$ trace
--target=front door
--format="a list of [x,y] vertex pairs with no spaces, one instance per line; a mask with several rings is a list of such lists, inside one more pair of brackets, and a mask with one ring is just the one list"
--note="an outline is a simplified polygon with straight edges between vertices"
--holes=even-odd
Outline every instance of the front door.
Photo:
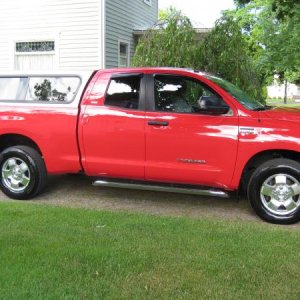
[[145,176],[146,180],[182,183],[212,186],[226,188],[230,183],[233,173],[236,159],[238,142],[238,118],[233,109],[227,105],[219,95],[203,83],[193,78],[168,75],[155,75],[152,80],[152,99],[147,99],[153,102],[151,110],[146,112],[145,126],[146,136],[146,161]]

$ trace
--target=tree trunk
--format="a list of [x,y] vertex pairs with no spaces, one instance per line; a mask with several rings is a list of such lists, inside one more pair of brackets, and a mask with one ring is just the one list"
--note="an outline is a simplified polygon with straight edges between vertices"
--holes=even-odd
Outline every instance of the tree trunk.
[[287,92],[288,82],[286,79],[284,83],[285,84],[284,99],[284,104],[287,104]]

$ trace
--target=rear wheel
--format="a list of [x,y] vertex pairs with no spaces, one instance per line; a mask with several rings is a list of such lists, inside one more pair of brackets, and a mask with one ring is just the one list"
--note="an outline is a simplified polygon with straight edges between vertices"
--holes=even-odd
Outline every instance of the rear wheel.
[[253,208],[258,215],[263,219],[269,222],[280,224],[290,224],[299,221],[300,217],[300,164],[295,161],[287,159],[274,159],[269,161],[268,161],[257,168],[251,177],[248,187],[248,197]]
[[26,146],[15,146],[5,149],[0,156],[0,188],[8,197],[15,199],[24,200],[32,198],[41,192],[45,187],[47,180],[47,174],[44,162],[40,154],[33,148]]

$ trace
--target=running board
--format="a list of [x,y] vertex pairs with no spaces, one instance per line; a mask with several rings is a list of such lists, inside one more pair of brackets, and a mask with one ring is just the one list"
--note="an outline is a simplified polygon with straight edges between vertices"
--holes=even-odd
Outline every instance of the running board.
[[109,181],[103,180],[97,180],[93,182],[93,186],[111,187],[115,188],[119,188],[139,190],[155,191],[162,192],[166,192],[197,195],[208,196],[212,196],[224,198],[229,198],[229,194],[221,190],[213,189],[202,189],[193,187],[193,188],[182,187],[167,185],[152,185],[148,183],[147,184],[128,182]]

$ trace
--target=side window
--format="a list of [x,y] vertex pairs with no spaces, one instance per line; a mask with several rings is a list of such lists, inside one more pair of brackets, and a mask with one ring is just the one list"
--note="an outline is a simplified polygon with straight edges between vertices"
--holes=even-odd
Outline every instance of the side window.
[[224,114],[228,113],[229,109],[228,105],[224,102],[220,96],[207,86],[198,81],[191,78],[167,75],[159,75],[155,77],[154,85],[155,91],[155,111],[164,111],[181,113]]
[[138,109],[139,105],[140,87],[141,76],[130,76],[126,77],[115,78],[111,80],[107,92],[105,102],[104,104],[109,106],[120,107],[130,109]]
[[15,101],[20,99],[24,99],[24,95],[26,91],[27,80],[29,80],[25,77],[0,77],[0,100],[10,100]]
[[59,102],[71,102],[75,97],[77,93],[80,83],[80,79],[77,77],[52,77],[33,77],[29,78],[29,84],[25,100],[30,101],[36,101]]

